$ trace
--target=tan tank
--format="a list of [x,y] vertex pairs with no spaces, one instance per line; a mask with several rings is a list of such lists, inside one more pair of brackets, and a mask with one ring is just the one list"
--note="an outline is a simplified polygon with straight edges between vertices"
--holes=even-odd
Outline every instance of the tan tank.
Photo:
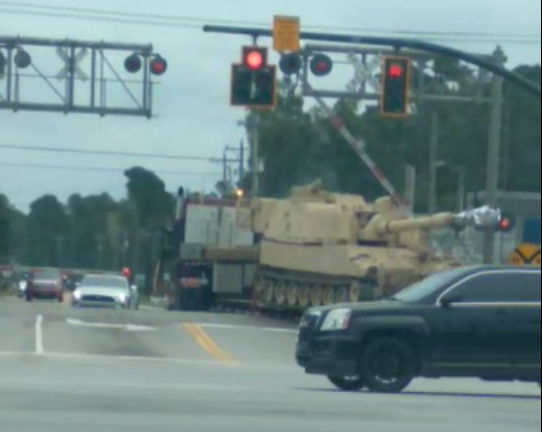
[[472,212],[460,214],[443,213],[421,218],[412,218],[396,207],[390,198],[384,197],[370,204],[360,196],[336,194],[323,190],[321,181],[303,187],[293,187],[289,198],[281,200],[259,199],[238,205],[237,222],[240,227],[250,229],[263,236],[259,248],[259,269],[255,287],[257,299],[261,306],[294,309],[303,309],[310,306],[370,300],[383,296],[390,295],[436,271],[459,266],[452,258],[438,258],[428,238],[429,230],[464,227],[472,220],[480,221]]

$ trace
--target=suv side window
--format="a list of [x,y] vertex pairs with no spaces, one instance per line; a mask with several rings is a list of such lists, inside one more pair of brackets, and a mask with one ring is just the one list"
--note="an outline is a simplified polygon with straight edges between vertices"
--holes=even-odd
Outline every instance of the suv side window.
[[452,295],[459,295],[462,299],[462,303],[511,303],[540,302],[541,291],[540,282],[540,274],[523,272],[496,272],[492,273],[484,273],[470,278],[453,290]]

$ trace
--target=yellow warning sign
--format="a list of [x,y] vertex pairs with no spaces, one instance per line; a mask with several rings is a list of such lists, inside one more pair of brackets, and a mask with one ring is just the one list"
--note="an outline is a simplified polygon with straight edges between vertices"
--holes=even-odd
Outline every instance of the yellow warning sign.
[[531,244],[521,244],[511,253],[508,260],[508,264],[518,266],[530,265],[533,266],[541,266],[541,250],[538,246]]
[[275,16],[273,24],[273,49],[279,53],[292,52],[298,52],[300,49],[300,19],[296,17],[280,16]]

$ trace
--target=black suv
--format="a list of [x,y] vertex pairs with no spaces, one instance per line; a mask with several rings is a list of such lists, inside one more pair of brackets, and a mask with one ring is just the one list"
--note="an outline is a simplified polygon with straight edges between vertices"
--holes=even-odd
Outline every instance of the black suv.
[[296,355],[298,364],[309,374],[326,376],[339,389],[349,391],[368,390],[381,393],[399,393],[406,389],[415,378],[479,378],[490,381],[516,381],[541,383],[541,272],[539,268],[481,266],[455,269],[433,275],[399,293],[392,298],[377,302],[340,305],[310,309],[301,320]]

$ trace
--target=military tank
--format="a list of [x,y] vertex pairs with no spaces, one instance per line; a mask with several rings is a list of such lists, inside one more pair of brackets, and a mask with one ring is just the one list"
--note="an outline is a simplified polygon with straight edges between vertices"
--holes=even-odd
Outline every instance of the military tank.
[[361,196],[330,193],[323,189],[321,180],[307,185],[292,188],[290,197],[286,199],[258,199],[238,206],[237,223],[240,228],[250,229],[261,236],[259,244],[259,264],[254,287],[258,307],[288,310],[302,310],[312,306],[373,300],[391,295],[434,272],[456,267],[461,265],[450,257],[439,256],[429,239],[430,230],[446,228],[460,230],[469,225],[493,224],[499,213],[488,208],[458,214],[444,213],[414,219],[395,205],[391,198],[383,197],[370,204]]

